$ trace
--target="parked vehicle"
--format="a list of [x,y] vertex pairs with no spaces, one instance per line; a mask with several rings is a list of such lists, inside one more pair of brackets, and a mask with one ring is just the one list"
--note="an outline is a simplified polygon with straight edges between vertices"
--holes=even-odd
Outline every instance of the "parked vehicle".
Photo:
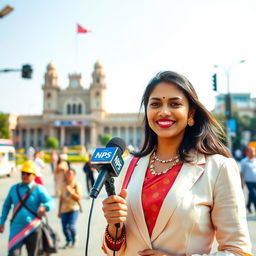
[[14,148],[12,140],[6,139],[0,139],[0,176],[7,175],[7,176],[11,176],[16,167],[15,158],[15,148]]

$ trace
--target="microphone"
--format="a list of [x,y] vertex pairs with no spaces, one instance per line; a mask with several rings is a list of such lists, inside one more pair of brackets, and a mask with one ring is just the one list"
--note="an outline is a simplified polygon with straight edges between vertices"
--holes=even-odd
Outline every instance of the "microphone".
[[97,148],[94,153],[91,159],[91,164],[98,170],[99,174],[90,193],[90,198],[96,198],[100,192],[104,184],[106,185],[106,189],[108,196],[115,195],[114,182],[113,177],[117,177],[120,173],[124,164],[122,157],[122,155],[125,149],[125,142],[121,138],[115,137],[108,142],[105,148]]

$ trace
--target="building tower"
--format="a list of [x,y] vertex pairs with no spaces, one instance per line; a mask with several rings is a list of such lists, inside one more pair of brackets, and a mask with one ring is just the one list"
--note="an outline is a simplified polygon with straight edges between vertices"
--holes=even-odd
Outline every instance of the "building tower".
[[96,62],[94,66],[94,70],[92,74],[92,77],[93,81],[89,88],[90,98],[90,107],[91,113],[92,115],[96,115],[102,117],[104,117],[106,113],[106,90],[105,75],[102,64],[98,62]]
[[60,86],[58,84],[58,75],[55,64],[51,62],[47,65],[47,70],[44,77],[45,77],[45,82],[43,86],[42,87],[44,96],[43,97],[43,114],[45,115],[49,115],[58,113],[58,94],[60,90]]

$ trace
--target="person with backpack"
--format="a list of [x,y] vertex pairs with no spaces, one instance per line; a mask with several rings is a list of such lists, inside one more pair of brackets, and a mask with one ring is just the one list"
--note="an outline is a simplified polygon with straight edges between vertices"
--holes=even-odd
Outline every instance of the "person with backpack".
[[54,206],[54,203],[52,199],[49,195],[45,187],[35,183],[36,171],[36,164],[32,161],[27,161],[22,165],[21,172],[21,178],[22,182],[14,185],[11,187],[3,205],[1,218],[0,219],[0,233],[3,233],[5,229],[5,223],[9,212],[12,206],[13,208],[12,216],[10,226],[10,231],[8,247],[8,256],[17,256],[21,255],[21,249],[24,244],[26,245],[28,256],[38,256],[39,248],[42,236],[41,227],[41,217],[45,215],[46,212],[51,210]]
[[[142,101],[145,113],[144,120],[144,143],[141,150],[126,160],[125,166],[116,181],[116,187],[117,195],[110,196],[103,201],[103,210],[107,225],[105,229],[102,249],[106,255],[127,256],[141,255],[160,256],[228,256],[238,256],[251,255],[251,246],[246,219],[246,213],[244,199],[238,167],[228,150],[222,142],[225,136],[221,126],[214,117],[199,100],[194,88],[187,78],[177,73],[170,71],[165,71],[157,74],[149,83],[145,90]],[[217,251],[210,253],[215,239],[219,245]],[[120,223],[120,228],[116,227],[115,223]]]

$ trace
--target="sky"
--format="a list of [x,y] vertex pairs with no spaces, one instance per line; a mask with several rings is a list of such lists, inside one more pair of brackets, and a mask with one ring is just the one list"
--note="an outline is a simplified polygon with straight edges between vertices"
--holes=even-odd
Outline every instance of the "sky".
[[[91,75],[96,61],[101,62],[106,73],[107,93],[107,112],[112,113],[138,112],[142,95],[149,80],[159,71],[170,70],[178,72],[186,76],[194,86],[202,102],[209,110],[213,109],[216,92],[212,91],[212,76],[216,71],[218,75],[218,92],[227,93],[227,87],[225,69],[230,73],[230,92],[250,92],[256,95],[256,84],[254,75],[256,71],[256,0],[131,0],[127,1],[109,0],[0,0],[0,10],[8,4],[14,6],[14,11],[0,20],[0,69],[11,68],[20,68],[24,64],[31,64],[34,70],[32,80],[21,79],[21,73],[0,73],[0,111],[6,113],[29,114],[42,114],[43,96],[42,87],[47,64],[51,61],[55,63],[59,76],[59,83],[62,88],[68,87],[68,75],[74,72],[81,73],[83,78],[83,87],[88,88],[92,81]],[[76,23],[93,32],[85,34],[76,34]],[[247,60],[240,65],[239,60]],[[220,68],[213,67],[218,64]]]

